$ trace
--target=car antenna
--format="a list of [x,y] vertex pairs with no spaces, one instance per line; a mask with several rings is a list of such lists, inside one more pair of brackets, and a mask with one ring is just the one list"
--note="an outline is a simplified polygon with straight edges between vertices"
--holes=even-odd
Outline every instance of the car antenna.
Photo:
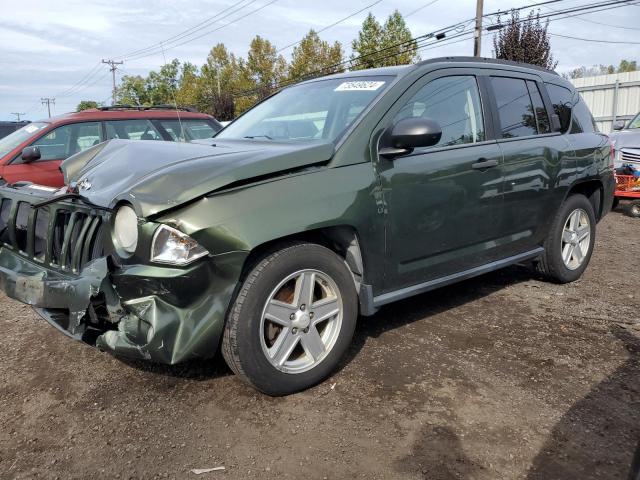
[[[187,138],[181,119],[179,111],[173,85],[170,89],[173,100],[174,105],[177,116],[181,134],[186,144]],[[164,65],[165,67],[167,64],[166,57],[163,42],[160,42],[163,57]]]

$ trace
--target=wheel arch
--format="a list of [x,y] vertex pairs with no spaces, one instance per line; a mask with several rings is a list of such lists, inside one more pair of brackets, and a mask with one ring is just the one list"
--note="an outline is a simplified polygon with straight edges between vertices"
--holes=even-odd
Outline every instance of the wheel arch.
[[357,229],[351,225],[338,225],[303,231],[272,239],[255,246],[250,252],[245,261],[243,268],[243,278],[254,265],[262,258],[287,244],[299,242],[318,244],[331,250],[343,259],[354,276],[354,281],[358,284],[362,283],[365,273],[365,267]]
[[603,204],[604,186],[601,180],[591,178],[593,179],[587,179],[581,180],[573,184],[566,193],[563,203],[570,196],[576,194],[580,194],[586,197],[592,205],[597,222],[603,217]]

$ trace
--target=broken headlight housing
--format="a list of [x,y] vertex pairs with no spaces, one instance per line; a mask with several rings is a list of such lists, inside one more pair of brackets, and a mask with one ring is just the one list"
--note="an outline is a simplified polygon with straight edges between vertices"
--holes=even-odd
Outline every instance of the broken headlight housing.
[[160,225],[154,235],[151,248],[151,262],[182,266],[186,265],[200,258],[209,254],[207,250],[190,237],[176,229],[165,225]]
[[130,206],[124,205],[119,208],[116,213],[113,226],[113,238],[117,248],[127,256],[135,252],[138,241],[138,221],[136,213]]

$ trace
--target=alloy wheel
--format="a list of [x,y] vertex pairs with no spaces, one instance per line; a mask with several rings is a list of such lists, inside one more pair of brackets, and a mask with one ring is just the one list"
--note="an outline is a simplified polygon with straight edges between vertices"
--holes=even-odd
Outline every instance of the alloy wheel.
[[315,270],[309,269],[296,272],[283,279],[270,294],[261,314],[260,335],[263,352],[271,365],[283,372],[295,374],[310,370],[324,360],[335,344],[339,336],[343,317],[343,300],[335,281],[328,274]]
[[591,239],[591,229],[589,217],[585,210],[579,208],[571,212],[565,223],[562,235],[561,248],[562,259],[566,267],[571,270],[575,270],[583,264],[589,250]]

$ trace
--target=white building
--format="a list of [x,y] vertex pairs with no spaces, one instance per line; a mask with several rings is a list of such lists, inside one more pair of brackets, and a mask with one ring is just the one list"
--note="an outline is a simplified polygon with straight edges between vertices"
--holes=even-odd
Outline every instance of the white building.
[[593,114],[601,132],[608,133],[612,131],[612,123],[616,120],[623,120],[628,121],[640,111],[640,71],[595,76],[570,80],[581,94]]

